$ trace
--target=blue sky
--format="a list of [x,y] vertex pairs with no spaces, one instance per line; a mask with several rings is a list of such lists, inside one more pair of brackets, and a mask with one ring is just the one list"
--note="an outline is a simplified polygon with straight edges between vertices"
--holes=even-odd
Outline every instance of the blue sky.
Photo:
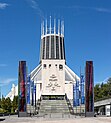
[[40,38],[40,30],[41,20],[44,18],[49,18],[50,15],[57,18],[64,19],[65,25],[65,39],[66,61],[67,64],[75,73],[80,74],[80,65],[83,73],[84,73],[85,63],[86,60],[94,60],[94,82],[97,83],[104,81],[107,78],[111,76],[111,59],[110,55],[111,39],[111,0],[96,0],[0,0],[0,82],[1,88],[3,95],[7,94],[11,88],[11,84],[13,83],[17,84],[18,72],[18,64],[19,60],[27,60],[28,72],[29,72],[35,68],[39,63]]

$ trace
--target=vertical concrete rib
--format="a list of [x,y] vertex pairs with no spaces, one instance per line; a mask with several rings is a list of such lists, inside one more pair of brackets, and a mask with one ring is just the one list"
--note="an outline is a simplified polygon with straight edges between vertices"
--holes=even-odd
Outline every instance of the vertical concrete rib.
[[43,22],[42,20],[41,27],[41,37],[40,50],[40,59],[41,61],[43,57],[42,53],[43,54],[42,42],[43,32]]
[[49,47],[49,60],[51,57],[51,15],[50,17],[50,34]]
[[41,37],[43,34],[43,21],[41,24]]
[[44,35],[44,20],[43,23],[43,28],[42,26],[43,30],[43,37]]
[[47,35],[47,20],[46,18],[46,22],[45,26],[46,24],[45,29],[45,35]]
[[44,55],[44,59],[46,59],[46,40],[47,42],[46,38],[48,37],[44,37],[45,39],[45,48]]
[[[46,59],[46,45],[47,37],[45,36],[45,51],[44,56],[45,54],[44,59]],[[46,22],[45,35],[48,35],[47,34],[47,20],[46,18]]]
[[62,59],[64,59],[63,47],[63,37],[61,37],[62,41],[61,40],[62,44],[62,54],[61,52],[62,56]]
[[56,19],[54,19],[54,50],[55,48],[54,53],[54,58],[56,58]]
[[60,35],[61,37],[60,32],[60,20],[58,20],[58,30],[59,40],[58,38],[59,42],[59,59],[61,59],[60,46]]
[[41,39],[41,50],[40,48],[41,55],[41,59],[43,59],[43,39]]

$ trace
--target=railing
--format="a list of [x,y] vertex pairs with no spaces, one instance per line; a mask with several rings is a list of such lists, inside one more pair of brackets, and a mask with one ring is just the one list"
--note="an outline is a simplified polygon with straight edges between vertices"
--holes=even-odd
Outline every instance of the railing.
[[37,111],[37,115],[39,113],[41,101],[42,101],[42,100],[41,96],[39,100],[38,98],[37,105],[36,109]]
[[70,112],[70,114],[74,114],[74,111],[70,101],[67,97],[66,93],[65,96],[65,98]]
[[14,115],[18,115],[18,112],[14,113],[0,113],[0,116],[7,116]]

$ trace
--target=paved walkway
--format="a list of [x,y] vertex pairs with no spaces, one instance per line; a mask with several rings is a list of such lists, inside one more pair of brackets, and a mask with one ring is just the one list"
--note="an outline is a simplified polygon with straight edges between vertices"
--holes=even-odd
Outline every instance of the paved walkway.
[[3,118],[5,118],[5,120],[0,122],[1,123],[111,123],[111,117],[96,117],[90,118],[82,117],[84,118],[79,117],[79,116],[75,118],[76,117],[68,118],[48,118],[38,117],[40,118],[36,117],[31,117],[33,118],[29,117],[22,117],[18,118],[17,116],[9,116],[11,117],[7,116]]

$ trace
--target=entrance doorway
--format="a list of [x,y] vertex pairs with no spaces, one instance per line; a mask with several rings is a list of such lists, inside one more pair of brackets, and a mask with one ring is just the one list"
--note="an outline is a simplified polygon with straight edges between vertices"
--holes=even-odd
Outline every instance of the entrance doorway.
[[42,95],[42,99],[45,100],[64,100],[65,98],[65,96],[63,95]]

